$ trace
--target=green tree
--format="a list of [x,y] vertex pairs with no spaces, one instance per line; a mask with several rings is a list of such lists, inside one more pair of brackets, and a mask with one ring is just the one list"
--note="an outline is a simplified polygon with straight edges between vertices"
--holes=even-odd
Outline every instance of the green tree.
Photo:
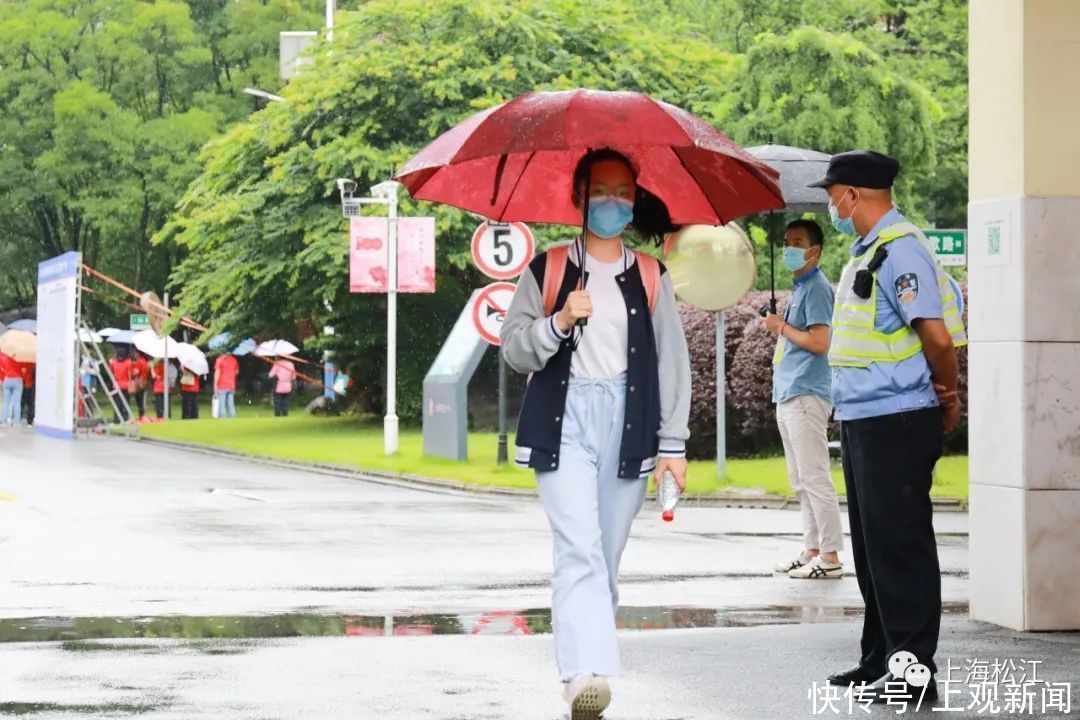
[[[785,36],[761,33],[750,47],[733,86],[734,101],[722,126],[742,145],[756,145],[768,142],[816,148],[826,152],[838,152],[855,147],[879,150],[897,156],[904,169],[896,186],[897,201],[915,221],[924,221],[921,178],[935,162],[932,118],[939,109],[926,89],[894,72],[877,55],[851,36],[833,35],[805,26]],[[826,215],[818,216],[827,236],[823,267],[828,277],[838,279],[851,240],[833,232]],[[769,287],[769,264],[765,218],[750,219],[759,259],[758,289]],[[780,267],[776,274],[778,288],[791,288],[791,274]],[[771,237],[779,241],[785,218],[777,216]]]
[[[743,0],[651,0],[650,5],[659,12],[665,8],[687,19],[720,48],[738,53],[748,53],[761,33],[788,34],[805,25],[833,34],[850,34],[879,56],[888,71],[921,84],[934,98],[941,110],[931,114],[930,121],[936,147],[935,162],[919,168],[917,180],[909,196],[910,206],[936,227],[965,227],[967,206],[967,0]],[[795,138],[792,144],[807,145],[809,141]],[[801,58],[792,55],[791,62],[798,64]],[[855,142],[850,142],[841,149],[851,149]]]
[[[173,262],[173,248],[152,248],[150,242],[199,168],[193,162],[201,145],[250,111],[250,101],[239,92],[247,83],[276,90],[277,30],[315,28],[321,24],[321,0],[206,0],[187,2],[180,0],[18,0],[0,5],[0,255],[11,260],[0,271],[19,280],[0,283],[0,307],[31,304],[34,267],[41,259],[70,250],[82,251],[85,261],[142,289],[162,287]],[[107,319],[123,313],[117,308],[90,305]],[[217,49],[215,31],[228,38],[225,49]]]
[[[360,382],[363,398],[373,409],[381,405],[385,343],[385,298],[349,295],[347,284],[347,226],[340,214],[333,179],[344,176],[357,178],[362,189],[386,178],[424,144],[468,115],[531,90],[579,87],[640,90],[716,119],[724,111],[733,58],[690,36],[690,27],[676,21],[657,23],[623,0],[603,0],[586,6],[573,0],[476,3],[471,0],[373,0],[340,17],[333,42],[316,48],[313,65],[283,91],[288,102],[273,105],[210,144],[201,156],[204,171],[188,189],[179,211],[158,238],[188,254],[172,278],[186,311],[212,320],[214,329],[267,334],[294,331],[298,323],[335,326],[337,334],[311,343],[332,350]],[[470,291],[484,282],[466,263],[468,240],[477,220],[451,208],[405,201],[403,214],[434,214],[437,220],[438,290],[434,297],[408,296],[401,300],[399,391],[405,415],[419,411],[420,381]],[[566,229],[542,228],[543,237],[565,236]]]

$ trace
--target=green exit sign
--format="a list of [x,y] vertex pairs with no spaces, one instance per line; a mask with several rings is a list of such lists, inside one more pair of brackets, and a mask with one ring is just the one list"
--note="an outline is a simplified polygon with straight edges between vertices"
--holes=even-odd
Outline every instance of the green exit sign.
[[927,229],[923,231],[927,238],[934,244],[937,257],[942,264],[948,266],[966,266],[967,250],[967,233],[965,229]]
[[130,314],[130,329],[135,331],[148,329],[151,328],[148,315],[144,314]]

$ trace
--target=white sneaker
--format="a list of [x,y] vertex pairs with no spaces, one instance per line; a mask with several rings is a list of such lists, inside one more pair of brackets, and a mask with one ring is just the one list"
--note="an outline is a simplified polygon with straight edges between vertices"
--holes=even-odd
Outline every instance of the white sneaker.
[[775,566],[775,572],[780,573],[787,573],[793,570],[803,567],[811,562],[811,558],[804,551],[791,561]]
[[564,697],[571,707],[571,720],[601,720],[603,711],[607,708],[611,700],[611,692],[606,679],[588,674],[581,674],[573,677],[566,685],[564,692]]
[[845,575],[842,563],[833,563],[823,560],[821,556],[817,556],[807,564],[799,568],[793,569],[788,572],[788,577],[795,579],[840,579]]

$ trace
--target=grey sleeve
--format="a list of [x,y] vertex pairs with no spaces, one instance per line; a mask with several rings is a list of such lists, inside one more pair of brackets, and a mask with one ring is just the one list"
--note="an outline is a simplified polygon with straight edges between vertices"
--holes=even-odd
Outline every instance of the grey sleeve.
[[685,457],[685,445],[690,435],[688,424],[689,420],[691,395],[691,369],[687,343],[677,306],[672,282],[669,273],[663,273],[661,284],[661,292],[656,304],[652,318],[657,345],[660,390],[661,422],[659,433],[659,457]]
[[547,363],[558,351],[561,343],[567,336],[561,333],[554,322],[554,317],[544,315],[541,292],[532,271],[528,269],[521,277],[502,325],[500,336],[504,357],[512,369],[523,374],[538,372],[544,369]]

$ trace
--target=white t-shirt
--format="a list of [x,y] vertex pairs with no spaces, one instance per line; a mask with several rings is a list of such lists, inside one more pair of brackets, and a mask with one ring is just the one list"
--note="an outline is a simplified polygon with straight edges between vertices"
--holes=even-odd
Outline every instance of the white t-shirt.
[[[625,375],[627,368],[628,329],[626,305],[616,276],[621,274],[636,261],[635,255],[624,248],[624,257],[612,263],[603,263],[590,256],[586,257],[585,268],[589,278],[586,287],[590,294],[593,313],[584,329],[580,342],[572,357],[571,372],[572,377],[592,379],[613,379]],[[575,266],[577,259],[572,250],[570,255]]]

